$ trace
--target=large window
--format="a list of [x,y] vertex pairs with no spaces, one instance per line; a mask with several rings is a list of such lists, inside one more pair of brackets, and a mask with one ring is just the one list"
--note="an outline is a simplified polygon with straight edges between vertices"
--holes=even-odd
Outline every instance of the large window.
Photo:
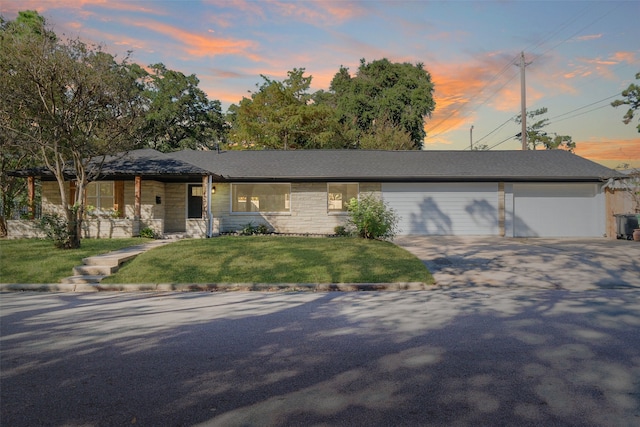
[[87,185],[86,190],[86,204],[95,208],[98,213],[103,213],[114,209],[114,181],[101,181],[99,182],[92,182]]
[[328,212],[346,212],[349,202],[353,198],[358,198],[358,193],[359,189],[357,183],[329,183],[327,188],[328,204]]
[[290,213],[290,193],[291,189],[290,184],[232,184],[232,212],[237,213],[257,212],[272,213]]

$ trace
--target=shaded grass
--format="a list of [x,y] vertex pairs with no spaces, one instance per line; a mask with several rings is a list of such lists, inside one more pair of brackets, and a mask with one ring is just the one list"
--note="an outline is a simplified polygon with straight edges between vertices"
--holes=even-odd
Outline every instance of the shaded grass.
[[129,238],[127,239],[82,239],[81,248],[68,250],[56,249],[51,241],[34,239],[0,240],[0,283],[58,283],[62,278],[71,276],[73,267],[81,265],[83,258],[147,242],[151,239]]
[[180,241],[143,253],[123,266],[116,274],[105,279],[105,283],[370,283],[415,282],[434,283],[431,275],[423,263],[407,251],[389,242],[349,238],[317,238],[260,236],[248,237],[226,236],[212,239]]

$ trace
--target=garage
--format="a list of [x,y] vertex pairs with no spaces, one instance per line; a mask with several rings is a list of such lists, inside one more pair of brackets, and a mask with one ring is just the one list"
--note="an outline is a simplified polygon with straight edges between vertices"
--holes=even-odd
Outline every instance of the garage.
[[[605,203],[604,196],[600,189],[600,184],[594,183],[514,183],[512,187],[512,208],[510,216],[509,202],[506,203],[507,217],[513,219],[507,223],[507,236],[511,225],[514,237],[602,237],[605,233]],[[506,189],[508,201],[509,185]]]
[[498,235],[499,228],[498,223],[499,218],[498,203],[498,183],[476,182],[474,183],[382,183],[382,192],[384,201],[394,208],[400,218],[399,225],[399,235]]

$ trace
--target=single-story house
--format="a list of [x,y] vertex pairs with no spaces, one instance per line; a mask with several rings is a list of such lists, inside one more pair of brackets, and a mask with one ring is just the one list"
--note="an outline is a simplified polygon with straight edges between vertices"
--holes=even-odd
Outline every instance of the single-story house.
[[[142,149],[106,159],[99,179],[87,187],[86,201],[92,208],[85,222],[85,237],[114,237],[138,235],[142,228],[150,227],[159,235],[179,233],[192,237],[207,237],[238,230],[247,224],[264,225],[277,233],[332,234],[336,225],[344,225],[348,217],[346,207],[349,200],[365,193],[372,193],[382,198],[399,215],[399,234],[528,237],[615,237],[614,221],[607,195],[607,184],[625,175],[574,154],[560,150],[518,151],[391,151],[369,150],[217,151],[198,151],[188,150],[165,154],[151,149]],[[44,169],[14,170],[13,175],[29,178],[30,186],[37,180],[41,182],[42,212],[60,212],[62,203],[54,177]],[[10,237],[30,236],[37,232],[28,221],[9,221]],[[69,176],[68,188],[73,192],[73,176]]]

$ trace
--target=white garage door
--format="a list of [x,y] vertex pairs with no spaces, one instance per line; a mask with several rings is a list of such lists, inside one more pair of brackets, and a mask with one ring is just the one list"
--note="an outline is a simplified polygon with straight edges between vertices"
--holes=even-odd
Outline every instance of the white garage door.
[[382,183],[383,199],[400,215],[399,234],[438,235],[498,235],[498,183]]
[[605,213],[604,198],[599,189],[599,185],[594,183],[568,183],[564,184],[513,184],[513,235],[517,237],[603,237],[605,230]]

